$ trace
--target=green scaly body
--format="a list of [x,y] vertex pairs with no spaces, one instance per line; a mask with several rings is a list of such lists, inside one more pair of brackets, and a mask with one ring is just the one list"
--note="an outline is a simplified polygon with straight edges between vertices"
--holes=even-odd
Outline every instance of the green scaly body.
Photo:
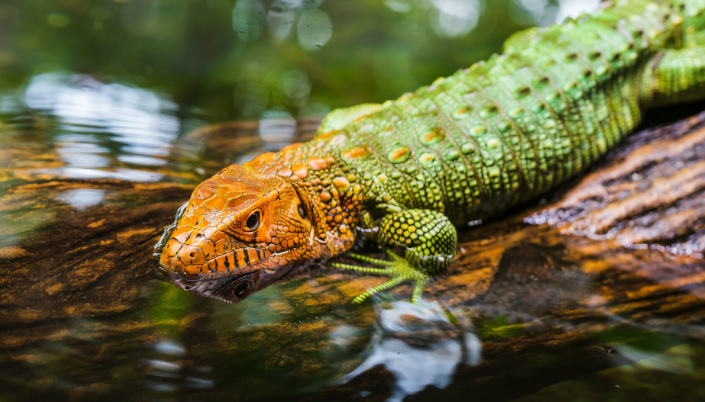
[[254,171],[291,181],[303,199],[309,199],[318,238],[331,244],[325,252],[297,254],[297,259],[334,256],[352,248],[354,238],[363,235],[383,245],[405,249],[405,258],[393,256],[391,262],[355,257],[387,268],[381,269],[338,264],[334,267],[392,276],[392,280],[357,297],[357,301],[405,281],[415,282],[414,301],[418,300],[426,280],[448,267],[456,249],[456,225],[494,216],[514,205],[539,196],[579,173],[623,139],[640,123],[645,112],[653,107],[705,98],[705,0],[613,1],[597,13],[543,29],[532,29],[518,34],[506,41],[504,54],[492,58],[381,105],[364,105],[334,111],[326,118],[315,140],[275,155],[264,156],[244,166]]
[[[456,225],[463,225],[470,221],[492,217],[515,205],[543,194],[579,173],[634,130],[650,107],[705,98],[704,1],[631,1],[617,2],[592,16],[587,16],[545,29],[534,29],[520,33],[505,43],[505,53],[456,73],[385,104],[365,118],[337,127],[350,135],[350,142],[366,144],[373,150],[371,158],[345,161],[363,180],[367,197],[380,204],[392,204],[405,209],[438,211]],[[454,254],[441,244],[422,247],[430,255]],[[446,261],[428,265],[433,271],[447,266]],[[409,233],[398,235],[401,244]]]
[[[583,170],[626,136],[641,122],[644,112],[653,106],[705,97],[705,72],[702,67],[694,74],[686,74],[687,68],[701,64],[705,50],[697,48],[693,59],[674,66],[674,82],[655,82],[653,70],[656,62],[661,68],[669,57],[664,55],[664,49],[672,48],[689,23],[673,24],[681,14],[673,10],[674,2],[629,1],[589,17],[535,32],[531,41],[514,44],[510,41],[504,54],[447,77],[383,105],[376,111],[353,123],[335,126],[327,120],[319,133],[336,128],[350,137],[346,144],[360,143],[372,150],[368,158],[346,159],[336,152],[330,152],[354,171],[368,190],[365,197],[380,203],[392,203],[406,209],[427,209],[442,212],[456,225],[495,215],[512,206],[545,193]],[[691,95],[659,91],[663,86],[678,85],[684,79]],[[701,1],[698,12],[705,6]]]

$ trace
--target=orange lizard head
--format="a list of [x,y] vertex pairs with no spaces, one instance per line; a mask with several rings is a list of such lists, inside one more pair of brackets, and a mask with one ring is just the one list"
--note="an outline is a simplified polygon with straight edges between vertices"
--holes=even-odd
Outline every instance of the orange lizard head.
[[160,258],[160,265],[169,281],[182,289],[227,301],[237,301],[266,286],[302,263],[320,257],[324,251],[323,246],[315,237],[315,226],[309,218],[314,213],[307,195],[297,190],[291,182],[276,176],[266,176],[247,166],[232,165],[196,187],[175,228],[164,244]]

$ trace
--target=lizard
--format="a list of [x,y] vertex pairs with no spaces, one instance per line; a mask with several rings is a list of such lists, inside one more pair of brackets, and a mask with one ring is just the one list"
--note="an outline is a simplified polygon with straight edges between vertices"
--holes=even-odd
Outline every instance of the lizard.
[[[425,284],[448,269],[456,253],[458,226],[499,215],[507,209],[537,197],[576,176],[632,132],[651,108],[705,98],[705,0],[622,0],[603,3],[599,11],[544,28],[531,28],[507,39],[502,53],[383,104],[366,104],[334,110],[324,119],[313,140],[288,146],[276,153],[265,153],[241,165],[231,165],[199,185],[160,242],[160,266],[167,280],[183,289],[230,302],[240,300],[299,267],[346,253],[372,267],[333,263],[333,268],[389,277],[388,281],[353,298],[360,303],[374,294],[408,282],[413,286],[412,302],[419,302]],[[388,250],[389,261],[349,253],[358,240],[373,241]]]

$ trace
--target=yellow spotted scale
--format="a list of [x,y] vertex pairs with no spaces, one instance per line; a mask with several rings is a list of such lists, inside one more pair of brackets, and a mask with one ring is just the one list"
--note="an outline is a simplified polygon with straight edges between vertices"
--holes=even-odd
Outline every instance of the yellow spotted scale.
[[456,251],[456,225],[494,216],[515,205],[538,196],[578,174],[633,130],[652,107],[705,98],[705,0],[609,1],[594,15],[571,19],[561,25],[521,32],[508,40],[503,53],[381,105],[367,104],[331,112],[312,141],[263,155],[241,166],[232,165],[200,185],[164,241],[160,264],[170,281],[185,289],[229,301],[241,299],[301,265],[337,256],[351,249],[357,239],[372,240],[385,247],[404,251],[402,258],[390,252],[391,261],[352,256],[381,268],[331,264],[336,268],[389,276],[391,280],[356,297],[358,303],[375,293],[408,281],[415,285],[412,300],[417,302],[427,281],[447,269]]

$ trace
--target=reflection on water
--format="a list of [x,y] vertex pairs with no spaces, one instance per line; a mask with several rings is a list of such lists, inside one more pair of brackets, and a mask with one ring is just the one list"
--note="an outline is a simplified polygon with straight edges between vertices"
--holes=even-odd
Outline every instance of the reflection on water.
[[154,344],[151,352],[157,355],[155,359],[145,359],[142,363],[145,368],[145,372],[149,379],[145,381],[145,386],[149,400],[170,401],[177,401],[193,390],[212,389],[215,383],[207,377],[211,376],[212,368],[207,366],[185,367],[183,358],[186,354],[185,348],[177,342],[167,339],[162,339]]
[[[363,363],[340,380],[345,383],[379,364],[395,376],[392,396],[387,401],[401,401],[408,395],[415,395],[430,385],[443,390],[450,384],[458,364],[462,363],[472,366],[479,364],[481,356],[481,344],[476,335],[472,333],[472,324],[462,313],[454,315],[452,310],[445,312],[438,302],[429,302],[422,300],[419,305],[401,301],[395,302],[387,309],[376,307],[379,325],[370,343],[368,354]],[[460,318],[462,322],[450,323],[449,315],[455,319]]]
[[[0,400],[353,400],[499,400],[530,399],[639,400],[645,395],[661,400],[702,396],[705,373],[705,307],[701,263],[651,250],[623,250],[512,221],[491,223],[461,234],[462,252],[455,271],[431,285],[429,293],[438,297],[419,306],[385,299],[354,307],[348,302],[363,290],[379,284],[379,278],[352,276],[317,268],[269,287],[234,305],[184,292],[156,277],[152,247],[197,183],[229,164],[309,138],[321,116],[333,108],[393,98],[499,51],[504,38],[529,25],[546,25],[597,7],[597,1],[559,0],[367,0],[351,2],[314,0],[148,1],[12,1],[0,3],[0,224]],[[409,299],[403,286],[393,297]],[[191,130],[219,122],[218,129]]]
[[[130,168],[126,166],[156,167],[166,165],[172,147],[180,130],[179,120],[173,114],[176,109],[176,104],[153,92],[119,83],[104,84],[90,76],[55,73],[45,73],[32,78],[22,96],[25,105],[33,111],[39,112],[56,120],[55,129],[57,133],[54,141],[57,152],[64,165],[56,169],[41,169],[38,173],[57,173],[69,178],[111,178],[136,181],[158,181],[163,175],[156,172],[150,173]],[[112,170],[113,166],[125,166]]]
[[61,193],[56,199],[60,201],[72,205],[77,210],[81,211],[88,207],[100,204],[103,199],[106,192],[105,190],[87,189],[74,189],[76,190],[71,190]]

